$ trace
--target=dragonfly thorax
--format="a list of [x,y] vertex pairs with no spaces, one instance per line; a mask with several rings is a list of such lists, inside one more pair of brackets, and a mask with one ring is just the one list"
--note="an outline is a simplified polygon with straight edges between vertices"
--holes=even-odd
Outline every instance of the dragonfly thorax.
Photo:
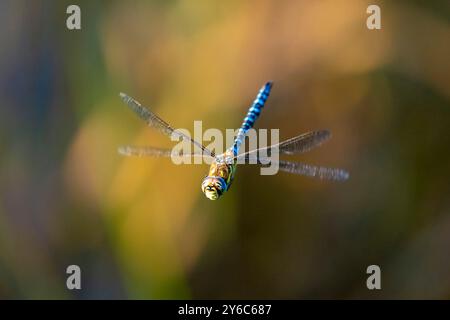
[[235,163],[235,158],[232,149],[229,149],[224,153],[216,156],[215,161],[216,162],[220,164],[224,164],[231,165]]
[[202,190],[206,197],[211,200],[215,200],[219,198],[224,192],[228,190],[234,177],[235,169],[235,159],[230,150],[224,153],[225,154],[218,155],[211,165],[208,176],[205,177],[202,182]]

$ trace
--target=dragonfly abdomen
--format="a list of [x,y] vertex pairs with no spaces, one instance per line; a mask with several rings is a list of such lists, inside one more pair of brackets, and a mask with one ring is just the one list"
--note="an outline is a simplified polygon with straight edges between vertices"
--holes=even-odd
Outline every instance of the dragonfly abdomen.
[[236,138],[234,142],[233,149],[234,155],[237,155],[240,147],[243,141],[248,130],[254,126],[255,122],[259,116],[263,107],[264,107],[265,103],[269,96],[272,86],[272,82],[267,82],[260,90],[257,96],[252,105],[249,109],[247,114],[242,124],[240,129],[238,131]]

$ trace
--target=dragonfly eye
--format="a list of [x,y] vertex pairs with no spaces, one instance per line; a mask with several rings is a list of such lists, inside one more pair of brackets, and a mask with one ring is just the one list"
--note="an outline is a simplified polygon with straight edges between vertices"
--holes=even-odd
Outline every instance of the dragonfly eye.
[[211,200],[216,200],[219,196],[219,194],[216,189],[215,186],[209,186],[204,189],[204,193],[207,198]]
[[210,177],[206,176],[202,183],[202,190],[206,197],[211,200],[215,200],[219,198],[223,193],[223,187],[220,181],[217,177]]

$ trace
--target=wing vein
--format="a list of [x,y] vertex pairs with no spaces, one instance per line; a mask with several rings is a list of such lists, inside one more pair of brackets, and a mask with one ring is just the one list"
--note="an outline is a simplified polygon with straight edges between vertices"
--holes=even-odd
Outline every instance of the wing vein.
[[120,93],[120,96],[125,103],[135,113],[151,127],[155,128],[163,134],[167,136],[175,135],[180,138],[193,144],[198,147],[206,154],[214,158],[215,154],[200,143],[188,136],[174,129],[167,123],[147,108],[131,97],[123,93]]

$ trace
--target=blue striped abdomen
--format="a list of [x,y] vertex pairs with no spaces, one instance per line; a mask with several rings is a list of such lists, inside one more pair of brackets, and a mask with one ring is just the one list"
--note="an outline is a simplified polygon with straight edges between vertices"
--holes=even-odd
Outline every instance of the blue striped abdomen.
[[257,96],[249,110],[237,134],[236,138],[234,142],[233,149],[234,155],[237,155],[239,150],[240,146],[244,140],[246,134],[248,130],[254,126],[256,120],[259,116],[264,105],[270,93],[272,85],[272,82],[267,82],[260,90]]

